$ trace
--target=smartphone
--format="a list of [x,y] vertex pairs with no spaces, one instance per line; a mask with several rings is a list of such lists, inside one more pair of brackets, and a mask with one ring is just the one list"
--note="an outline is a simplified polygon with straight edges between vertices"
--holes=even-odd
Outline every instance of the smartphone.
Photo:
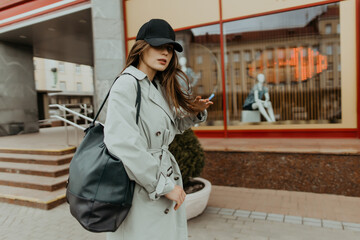
[[211,100],[213,97],[214,99],[215,94],[213,92],[209,97],[208,99]]

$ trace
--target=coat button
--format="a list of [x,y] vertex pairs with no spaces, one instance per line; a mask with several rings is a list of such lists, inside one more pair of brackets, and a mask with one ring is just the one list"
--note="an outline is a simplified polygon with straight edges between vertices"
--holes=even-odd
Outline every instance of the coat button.
[[164,212],[166,214],[168,214],[169,210],[167,207]]
[[159,131],[157,133],[156,131],[156,136],[158,136],[162,133]]
[[179,177],[174,177],[174,180],[179,180]]

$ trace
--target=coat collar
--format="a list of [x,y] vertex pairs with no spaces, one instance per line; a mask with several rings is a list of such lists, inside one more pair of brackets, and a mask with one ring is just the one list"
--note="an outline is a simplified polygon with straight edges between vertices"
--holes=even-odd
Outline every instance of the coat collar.
[[170,108],[168,102],[167,104],[166,98],[165,91],[160,83],[157,79],[153,79],[155,80],[158,87],[158,89],[156,89],[154,85],[151,83],[150,82],[149,94],[148,96],[150,100],[163,109],[167,114],[173,123],[175,123],[173,112]]
[[[165,91],[158,80],[154,79],[155,80],[158,87],[158,89],[156,89],[154,85],[148,80],[149,85],[149,94],[148,96],[150,99],[152,101],[161,108],[165,111],[171,120],[171,121],[175,123],[173,112],[170,108],[168,102],[167,104],[166,98]],[[131,65],[122,72],[130,74],[139,80],[148,79],[147,75],[140,70],[135,67]]]
[[126,68],[123,72],[123,73],[127,73],[130,74],[136,78],[136,79],[141,80],[145,79],[148,76],[140,70],[135,67],[131,65],[130,66]]

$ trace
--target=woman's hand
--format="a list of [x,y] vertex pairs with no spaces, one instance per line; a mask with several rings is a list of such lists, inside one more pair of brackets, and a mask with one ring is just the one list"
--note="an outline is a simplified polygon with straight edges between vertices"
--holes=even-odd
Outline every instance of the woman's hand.
[[201,99],[201,96],[197,96],[195,99],[194,104],[194,109],[198,112],[196,113],[202,112],[206,109],[211,105],[214,103],[208,99]]
[[185,199],[186,195],[186,194],[183,189],[183,188],[178,185],[175,185],[175,188],[170,192],[164,195],[168,199],[176,202],[176,204],[174,208],[176,210],[181,206]]

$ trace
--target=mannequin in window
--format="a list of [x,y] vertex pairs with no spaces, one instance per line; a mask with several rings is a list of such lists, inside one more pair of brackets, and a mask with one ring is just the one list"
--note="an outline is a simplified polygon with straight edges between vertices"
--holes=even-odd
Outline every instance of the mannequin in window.
[[[273,110],[272,105],[270,101],[270,96],[268,92],[268,88],[264,86],[265,78],[264,74],[258,74],[256,80],[257,78],[257,82],[252,89],[247,97],[243,106],[243,110],[258,110],[265,119],[269,122],[273,122],[277,121],[275,119]],[[264,98],[265,96],[265,100],[261,100]]]
[[[185,56],[179,58],[179,63],[181,67],[181,70],[186,74],[189,79],[190,85],[192,87],[196,86],[197,83],[201,76],[200,77],[200,73],[195,73],[192,69],[187,67],[186,64],[187,64],[187,60]],[[180,82],[181,86],[185,89],[188,89],[187,86],[184,86],[185,82],[181,81]]]

